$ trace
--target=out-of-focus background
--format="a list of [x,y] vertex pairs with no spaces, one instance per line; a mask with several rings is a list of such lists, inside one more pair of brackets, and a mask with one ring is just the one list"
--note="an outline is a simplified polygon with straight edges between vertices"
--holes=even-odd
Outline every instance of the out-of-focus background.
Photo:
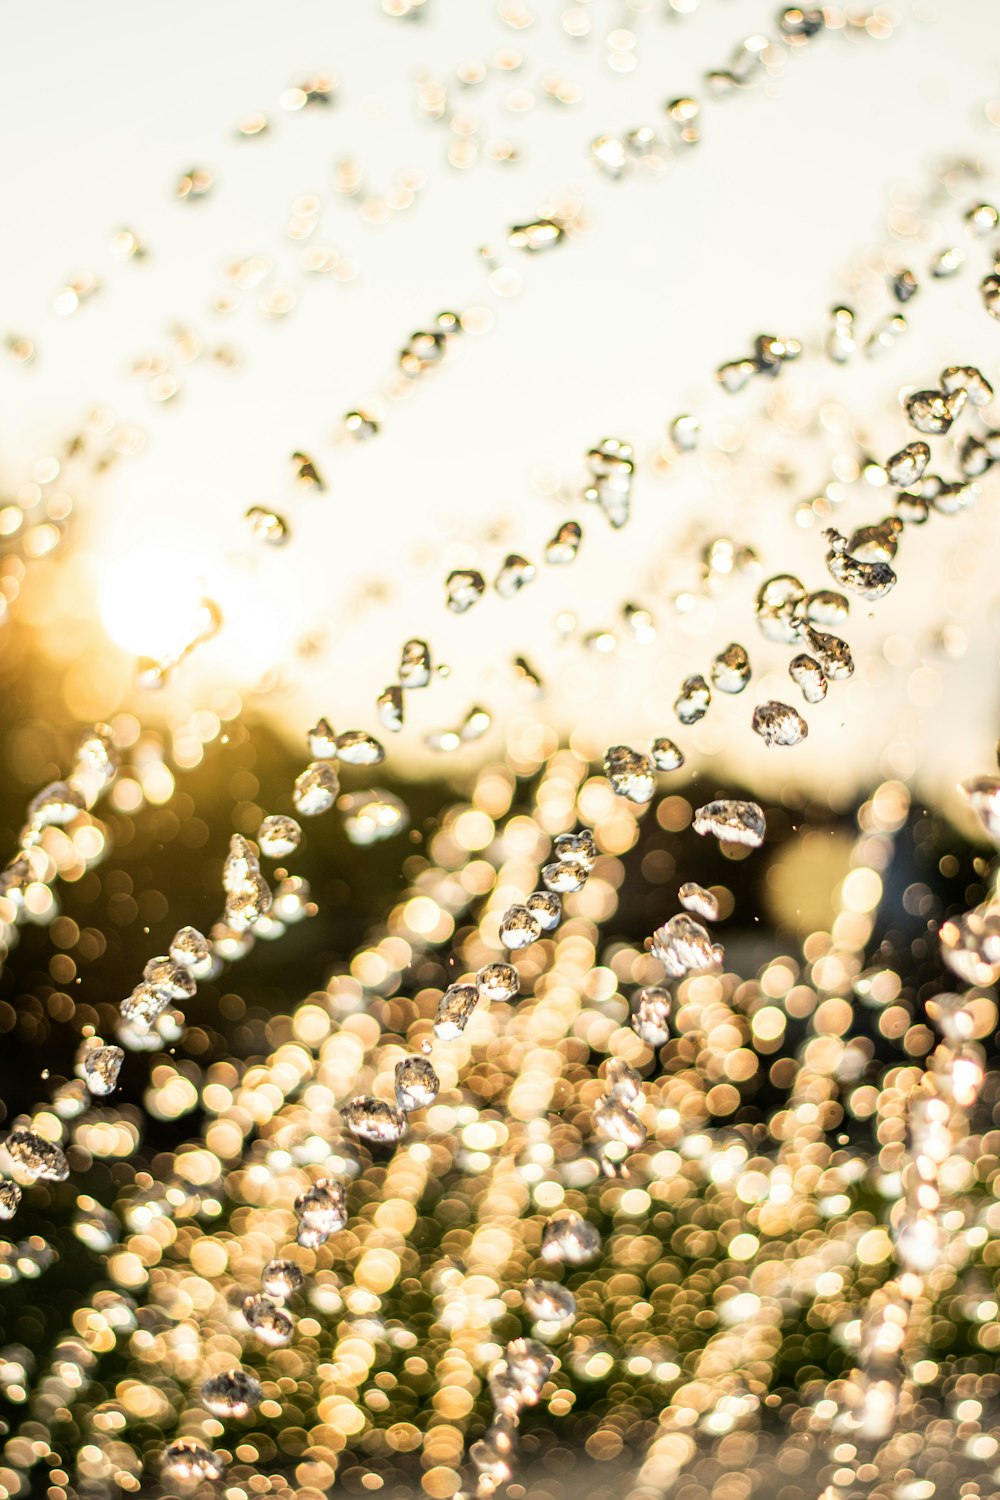
[[[113,0],[96,16],[66,4],[18,11],[4,25],[7,232],[0,243],[0,328],[14,343],[0,367],[0,478],[11,505],[0,520],[10,548],[46,553],[55,536],[28,534],[54,494],[58,549],[27,567],[11,612],[30,625],[54,695],[73,718],[164,719],[190,761],[200,733],[241,706],[295,746],[321,711],[340,727],[376,728],[374,698],[395,676],[401,641],[421,635],[450,672],[407,700],[407,725],[389,746],[393,775],[460,780],[506,745],[530,767],[563,735],[587,756],[677,730],[671,707],[681,681],[733,639],[749,648],[756,683],[678,738],[690,761],[768,788],[805,787],[839,807],[883,776],[900,776],[938,798],[991,754],[996,734],[996,501],[989,476],[976,509],[905,535],[895,593],[873,607],[855,599],[847,634],[859,662],[855,679],[810,713],[811,737],[792,753],[769,751],[749,733],[750,698],[787,697],[786,652],[757,635],[752,600],[763,577],[791,570],[813,590],[827,585],[822,529],[879,520],[890,496],[856,476],[906,440],[899,391],[934,382],[942,364],[976,362],[995,375],[996,328],[974,291],[989,258],[961,221],[998,152],[1000,36],[989,0],[888,5],[791,49],[772,49],[751,85],[714,99],[701,80],[747,38],[775,29],[771,7],[746,0],[667,3],[350,5],[182,4],[154,16]],[[839,368],[821,356],[831,305],[847,300],[856,313],[859,345],[895,311],[884,273],[907,266],[921,284],[892,347]],[[636,455],[631,521],[619,532],[582,499],[586,450],[606,435],[632,442]],[[712,375],[763,331],[800,339],[806,353],[780,377],[727,396]],[[444,608],[444,579],[453,568],[478,567],[490,582],[509,551],[523,554],[539,571],[514,600],[488,595],[459,619]],[[158,695],[135,686],[135,655],[168,655],[198,630],[203,596],[222,610],[220,634],[193,652]],[[443,364],[410,381],[397,372],[398,351],[446,309],[467,323]],[[614,180],[593,159],[592,140],[650,126],[661,144]],[[508,246],[509,229],[555,208],[570,224],[565,241],[536,255]],[[446,759],[426,737],[457,726],[474,704],[493,716],[490,732]],[[568,518],[585,528],[579,558],[569,569],[544,566],[543,543]],[[704,577],[703,550],[721,536],[758,556],[746,569]],[[702,99],[698,144],[682,143],[663,104],[690,93]],[[289,532],[280,548],[252,537],[245,513],[253,504],[280,514]],[[699,448],[677,455],[667,429],[681,412],[701,418]],[[344,435],[345,412],[377,413],[382,431],[365,443]],[[290,453],[312,457],[326,492],[296,488]],[[930,276],[931,261],[956,246],[966,263],[950,278]],[[527,699],[517,656],[543,679],[544,697]],[[638,640],[621,613],[629,602],[653,616]]]

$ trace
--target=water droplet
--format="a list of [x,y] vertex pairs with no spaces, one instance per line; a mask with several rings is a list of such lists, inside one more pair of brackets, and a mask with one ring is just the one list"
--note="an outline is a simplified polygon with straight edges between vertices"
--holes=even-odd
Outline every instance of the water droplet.
[[640,1104],[643,1098],[642,1083],[639,1074],[621,1058],[613,1057],[607,1063],[605,1078],[609,1095],[627,1104]]
[[347,730],[336,737],[336,755],[343,764],[354,766],[374,766],[382,763],[385,758],[385,749],[374,736],[362,730]]
[[262,1288],[269,1297],[279,1299],[288,1299],[303,1287],[304,1277],[299,1266],[292,1259],[271,1259],[264,1268],[261,1279]]
[[970,404],[977,408],[983,408],[993,400],[994,390],[977,367],[958,367],[952,366],[943,370],[940,379],[942,388],[949,396],[964,391]]
[[979,776],[962,782],[959,789],[979,819],[988,836],[1000,845],[1000,779],[992,776]]
[[426,642],[418,639],[411,639],[404,643],[401,652],[398,675],[401,686],[409,690],[426,687],[430,683],[432,669],[430,648]]
[[127,1025],[135,1028],[141,1034],[149,1031],[159,1017],[171,1003],[169,997],[150,984],[142,983],[136,985],[131,994],[120,1003],[120,1014]]
[[615,179],[621,176],[627,164],[627,157],[624,144],[619,137],[611,135],[600,135],[591,142],[591,153],[598,166],[610,177]]
[[770,700],[755,707],[752,718],[752,728],[768,746],[793,746],[805,739],[808,734],[808,725],[793,707],[776,700]]
[[251,535],[256,540],[274,546],[281,546],[289,537],[290,533],[286,521],[277,513],[260,506],[252,506],[246,513],[246,519],[249,523]]
[[975,502],[979,494],[979,486],[970,482],[942,482],[931,500],[931,505],[937,513],[945,515],[954,515],[967,508]]
[[623,745],[609,747],[604,760],[604,772],[616,794],[623,796],[633,802],[641,805],[650,802],[655,790],[655,781],[652,762],[648,756]]
[[437,1097],[440,1089],[440,1081],[430,1061],[425,1056],[415,1055],[401,1059],[396,1065],[394,1074],[396,1103],[400,1110],[406,1113],[430,1106]]
[[689,972],[716,966],[716,956],[710,935],[702,925],[686,914],[676,914],[653,933],[651,954],[663,963],[669,977],[680,978]]
[[751,668],[747,652],[743,646],[737,643],[731,643],[714,658],[710,670],[712,684],[717,690],[729,694],[739,694],[744,690],[751,678]]
[[218,1481],[224,1478],[226,1470],[224,1461],[198,1441],[191,1439],[177,1439],[169,1444],[163,1453],[162,1474],[167,1481],[183,1485],[193,1485],[208,1481]]
[[69,1173],[69,1165],[61,1148],[30,1129],[20,1128],[9,1133],[3,1145],[12,1161],[31,1179],[59,1182],[67,1180]]
[[930,435],[941,435],[947,433],[955,419],[961,411],[966,399],[965,391],[957,390],[949,396],[940,391],[926,390],[912,393],[905,398],[904,406],[908,420],[920,432]]
[[568,1325],[575,1321],[577,1315],[576,1300],[572,1292],[558,1283],[537,1278],[531,1278],[525,1284],[522,1292],[525,1309],[532,1321]]
[[307,738],[310,755],[316,760],[326,760],[335,759],[337,755],[337,739],[336,732],[325,717],[321,717],[313,728],[309,730]]
[[663,772],[670,772],[681,768],[684,763],[684,755],[676,744],[670,739],[666,737],[659,737],[653,741],[651,749],[651,757],[656,770]]
[[929,263],[929,270],[932,277],[936,279],[946,279],[956,274],[961,268],[965,261],[965,254],[958,246],[952,246],[937,252],[931,259]]
[[893,515],[874,525],[858,528],[852,534],[847,544],[847,551],[853,557],[863,562],[890,562],[894,557],[898,548],[898,539],[903,529],[903,522]]
[[821,590],[809,595],[804,607],[805,619],[811,624],[843,624],[849,616],[849,600],[842,594],[829,590]]
[[143,981],[169,1002],[188,999],[195,995],[197,986],[195,977],[190,966],[176,962],[172,956],[162,955],[148,960],[143,971]]
[[963,475],[969,478],[979,477],[990,467],[993,461],[988,445],[973,434],[967,434],[958,447],[958,458]]
[[680,692],[674,704],[674,710],[680,722],[686,726],[692,725],[704,717],[711,703],[711,689],[703,676],[696,674],[685,679],[681,686]]
[[476,984],[479,995],[492,1002],[503,1002],[511,1000],[519,993],[520,981],[517,971],[511,964],[504,962],[493,962],[481,968],[476,975]]
[[903,269],[889,277],[890,288],[896,300],[901,304],[907,303],[919,291],[919,284],[916,277],[910,269]]
[[455,1040],[464,1030],[478,1004],[480,992],[476,985],[466,984],[456,984],[449,987],[442,995],[439,1001],[433,1029],[436,1036],[443,1041]]
[[[325,1178],[314,1183],[294,1200],[294,1210],[299,1220],[300,1228],[321,1236],[320,1243],[344,1228],[348,1219],[346,1193],[343,1184],[333,1178]],[[302,1243],[300,1232],[299,1243]]]
[[718,899],[713,892],[695,882],[686,882],[679,888],[678,897],[682,906],[707,920],[718,920],[720,907]]
[[789,663],[789,675],[800,689],[806,702],[810,704],[818,703],[826,697],[828,685],[822,669],[817,661],[807,654],[799,654]]
[[890,457],[885,466],[890,483],[900,488],[907,488],[917,482],[923,474],[930,459],[930,450],[928,445],[920,440],[906,445]]
[[521,249],[535,253],[554,247],[563,239],[565,233],[562,227],[552,219],[544,218],[511,228],[507,241],[510,248]]
[[561,834],[556,837],[553,844],[553,852],[559,861],[574,861],[582,865],[590,873],[598,857],[598,849],[592,832],[587,828],[575,834],[567,833]]
[[454,614],[462,614],[474,605],[483,595],[486,585],[482,574],[474,569],[454,570],[446,580],[447,606]]
[[567,521],[560,526],[545,548],[545,560],[547,564],[556,565],[571,563],[577,555],[582,538],[582,529],[576,521]]
[[681,414],[671,422],[669,429],[669,436],[677,450],[683,452],[694,450],[697,446],[701,426],[700,421],[697,417],[689,414]]
[[300,826],[293,818],[280,814],[267,816],[258,827],[257,838],[261,852],[269,858],[281,858],[291,853],[299,846],[302,835]]
[[14,1182],[10,1180],[5,1180],[0,1183],[0,1220],[8,1220],[14,1216],[21,1201],[22,1193],[21,1188]]
[[102,1096],[111,1094],[117,1086],[119,1073],[124,1059],[124,1052],[122,1048],[114,1045],[97,1046],[86,1053],[83,1064],[86,1084],[91,1094]]
[[84,799],[81,793],[65,781],[56,781],[43,788],[29,803],[27,811],[27,821],[35,830],[54,825],[64,825],[72,822],[85,807]]
[[293,800],[296,810],[303,816],[312,817],[326,812],[335,802],[340,786],[338,775],[328,761],[321,760],[311,763],[296,779],[293,792]]
[[540,1250],[541,1259],[551,1263],[584,1264],[597,1258],[600,1254],[602,1246],[601,1236],[597,1229],[574,1210],[562,1209],[553,1214],[546,1224],[543,1233]]
[[533,912],[523,905],[513,905],[505,911],[499,926],[499,935],[501,943],[510,950],[515,951],[527,947],[539,938],[541,931],[541,925]]
[[753,359],[744,358],[723,364],[715,372],[716,378],[725,390],[733,395],[740,392],[757,372],[758,367]]
[[547,890],[562,895],[574,893],[582,889],[586,883],[589,873],[588,867],[578,859],[556,860],[544,866],[541,873],[543,883]]
[[854,661],[849,647],[845,641],[835,635],[820,632],[807,625],[805,631],[806,639],[811,651],[818,660],[823,671],[828,680],[844,680],[852,676],[854,671]]
[[262,1389],[258,1379],[237,1367],[209,1378],[203,1385],[201,1391],[201,1399],[207,1410],[215,1417],[238,1418],[246,1416],[262,1400]]
[[376,787],[348,794],[341,798],[339,805],[346,834],[351,843],[357,846],[367,846],[387,839],[406,830],[409,825],[409,810],[404,802],[394,794]]
[[980,284],[980,292],[984,306],[993,317],[1000,319],[1000,274],[992,273],[984,278]]
[[512,553],[507,556],[494,581],[494,587],[501,597],[507,599],[512,598],[523,587],[534,579],[536,572],[535,566],[522,556]]
[[898,576],[886,562],[866,562],[849,555],[847,539],[833,528],[829,528],[823,533],[830,546],[825,558],[828,570],[833,578],[858,596],[873,601],[883,598],[895,585]]
[[169,957],[177,965],[188,970],[194,980],[209,976],[213,965],[213,959],[211,947],[204,935],[193,926],[186,926],[179,929],[171,939]]
[[404,723],[403,688],[398,684],[389,684],[376,700],[376,709],[380,725],[389,732],[394,733],[401,731]]
[[256,1293],[245,1296],[242,1302],[241,1309],[244,1318],[259,1340],[270,1347],[283,1347],[291,1342],[294,1332],[294,1323],[290,1314],[264,1294]]
[[612,1098],[604,1098],[595,1105],[593,1113],[594,1128],[598,1135],[605,1139],[619,1142],[630,1150],[640,1149],[646,1142],[647,1132],[640,1119],[622,1101]]
[[760,847],[764,840],[766,829],[765,815],[759,805],[753,802],[730,799],[717,799],[706,804],[695,811],[692,825],[696,833],[703,835],[711,834],[722,842],[742,844],[753,848]]
[[802,626],[798,613],[806,598],[806,591],[800,581],[792,575],[775,575],[764,582],[758,592],[755,609],[757,621],[762,634],[769,640],[784,644],[792,644],[800,638]]
[[562,914],[560,897],[550,890],[539,890],[531,894],[527,899],[526,906],[537,922],[542,931],[552,931],[558,926]]

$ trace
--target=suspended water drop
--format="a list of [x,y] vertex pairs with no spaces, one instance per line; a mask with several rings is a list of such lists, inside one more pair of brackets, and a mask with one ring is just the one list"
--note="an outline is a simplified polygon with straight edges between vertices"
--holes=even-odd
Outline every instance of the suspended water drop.
[[83,732],[77,746],[75,755],[76,769],[97,779],[100,785],[105,785],[113,779],[119,767],[120,757],[115,743],[112,729],[107,724],[96,724]]
[[604,760],[604,772],[616,794],[621,795],[640,805],[650,802],[655,789],[652,763],[649,757],[624,745],[609,747]]
[[318,1180],[294,1200],[294,1210],[300,1222],[300,1227],[322,1236],[321,1242],[344,1228],[348,1220],[346,1194],[343,1184],[333,1178]]
[[528,946],[539,938],[541,931],[541,925],[532,911],[525,905],[513,905],[505,911],[500,923],[499,932],[500,942],[507,948],[513,951],[519,950]]
[[739,694],[744,690],[751,678],[751,668],[747,652],[743,646],[737,643],[731,643],[714,658],[710,670],[710,674],[713,686],[718,690],[728,694]]
[[238,1367],[209,1378],[204,1383],[201,1390],[202,1402],[211,1415],[222,1418],[242,1418],[258,1405],[262,1398],[262,1389],[258,1379]]
[[627,164],[627,157],[624,144],[619,137],[611,135],[600,135],[592,141],[590,149],[595,162],[608,176],[615,179],[621,176]]
[[513,597],[523,587],[534,579],[536,572],[535,566],[521,555],[511,553],[507,556],[494,581],[494,588],[501,597],[507,599]]
[[272,893],[264,876],[258,872],[252,872],[242,885],[227,894],[225,905],[225,917],[230,926],[238,930],[252,926],[271,909],[272,901]]
[[852,676],[854,669],[853,657],[847,643],[837,636],[817,631],[807,625],[805,630],[806,640],[813,655],[817,658],[824,673],[828,680],[844,680]]
[[[222,885],[225,892],[230,893],[242,887],[252,875],[259,872],[258,850],[253,843],[240,834],[233,834],[230,840],[229,851],[222,870]],[[150,963],[164,964],[167,960],[157,959]],[[145,978],[152,978],[151,974],[147,972]]]
[[21,1201],[22,1195],[22,1190],[16,1183],[8,1179],[0,1182],[0,1220],[8,1220],[14,1216]]
[[719,900],[712,891],[695,882],[686,882],[679,887],[678,898],[684,907],[707,920],[718,920],[720,909]]
[[296,779],[293,791],[293,800],[296,810],[303,816],[312,817],[324,813],[334,804],[340,785],[337,773],[329,762],[321,760],[311,763]]
[[905,304],[919,291],[919,284],[916,277],[910,269],[904,269],[890,276],[890,287],[894,296],[899,303]]
[[824,534],[830,545],[825,557],[827,568],[834,579],[860,597],[874,601],[882,598],[895,586],[897,575],[887,562],[865,562],[851,556],[847,550],[847,539],[833,528],[828,528]]
[[794,657],[789,665],[789,675],[800,689],[806,702],[810,704],[818,703],[826,697],[828,684],[820,664],[812,657],[807,654],[799,654]]
[[641,1077],[630,1065],[620,1058],[612,1057],[607,1064],[605,1078],[610,1096],[626,1104],[641,1104],[643,1098]]
[[404,720],[403,692],[400,684],[389,684],[376,700],[376,709],[380,725],[389,732],[394,733],[402,731]]
[[213,959],[211,946],[201,932],[191,926],[186,926],[179,929],[171,939],[169,957],[177,965],[187,970],[194,980],[207,977],[213,966]]
[[587,828],[575,834],[567,833],[561,834],[556,837],[553,844],[553,852],[558,860],[568,862],[572,861],[582,865],[588,872],[592,870],[598,856],[598,849],[592,832]]
[[336,755],[343,764],[355,766],[374,766],[382,763],[385,758],[385,749],[374,736],[362,730],[347,730],[336,737]]
[[208,1481],[219,1481],[224,1478],[226,1470],[224,1461],[196,1440],[183,1438],[172,1441],[164,1451],[161,1468],[163,1477],[169,1482],[185,1485],[193,1485]]
[[36,830],[55,825],[64,825],[73,821],[85,808],[84,798],[80,792],[65,781],[56,781],[43,788],[27,805],[27,823]]
[[309,732],[307,737],[310,755],[316,760],[328,760],[335,759],[337,755],[337,734],[329,722],[325,717],[321,717]]
[[674,418],[669,427],[669,433],[671,440],[678,451],[693,451],[697,446],[701,423],[697,417],[689,414],[684,414]]
[[84,1057],[85,1081],[90,1093],[101,1096],[112,1094],[117,1086],[118,1077],[124,1058],[123,1048],[113,1045],[93,1047]]
[[508,234],[508,245],[512,248],[525,250],[531,252],[538,252],[556,246],[564,237],[565,230],[552,219],[542,218],[523,225],[513,227]]
[[854,313],[850,308],[839,306],[833,308],[831,313],[832,323],[827,333],[824,347],[828,357],[836,363],[846,363],[855,352],[856,346]]
[[477,972],[476,983],[479,995],[492,1002],[503,1002],[511,1000],[519,993],[520,981],[517,971],[511,964],[504,962],[495,962],[486,965]]
[[252,506],[246,513],[246,519],[249,523],[251,535],[256,540],[274,546],[279,546],[288,540],[290,533],[286,521],[277,513],[260,506]]
[[681,686],[680,692],[674,703],[674,710],[680,722],[686,726],[690,726],[704,717],[711,702],[711,691],[704,677],[696,674],[685,679]]
[[479,601],[485,591],[485,580],[479,571],[471,569],[452,571],[446,582],[446,600],[448,608],[455,614],[462,614]]
[[980,477],[994,462],[987,444],[973,434],[967,434],[958,447],[958,459],[963,474],[968,478]]
[[61,1148],[29,1128],[19,1128],[12,1131],[5,1140],[4,1147],[13,1162],[31,1179],[58,1182],[65,1181],[69,1175],[69,1165]]
[[980,292],[984,306],[993,317],[1000,319],[1000,274],[992,273],[984,278],[980,284]]
[[262,1272],[261,1283],[264,1292],[272,1298],[287,1299],[300,1290],[304,1282],[304,1276],[298,1265],[292,1260],[280,1258],[269,1261]]
[[653,741],[651,748],[651,759],[657,771],[664,772],[670,772],[681,768],[684,764],[684,755],[676,744],[670,739],[666,737],[659,737]]
[[196,994],[197,983],[191,967],[175,961],[172,956],[157,956],[147,961],[143,971],[143,981],[169,1001],[182,1000],[191,998]]
[[171,1002],[168,996],[153,986],[144,982],[135,986],[130,996],[121,1001],[119,1008],[123,1020],[127,1025],[136,1029],[139,1034],[149,1032],[157,1020],[168,1007]]
[[395,1083],[395,1095],[398,1108],[405,1113],[430,1106],[436,1098],[440,1089],[440,1081],[430,1061],[425,1056],[413,1055],[402,1059],[396,1064],[394,1077]]
[[442,995],[439,1001],[433,1029],[436,1036],[443,1041],[455,1040],[464,1030],[478,1004],[480,992],[476,985],[466,984],[456,984],[449,987]]
[[983,408],[993,400],[994,390],[978,368],[969,366],[963,367],[951,366],[942,371],[940,379],[942,388],[949,396],[963,391],[972,407]]
[[979,819],[986,833],[1000,846],[1000,779],[993,776],[985,775],[969,779],[961,783],[959,789]]
[[560,1209],[545,1224],[540,1249],[541,1259],[551,1263],[584,1264],[597,1258],[600,1254],[602,1246],[601,1236],[596,1228],[575,1211],[570,1209]]
[[292,818],[285,815],[270,815],[263,820],[257,831],[257,839],[261,852],[269,858],[281,858],[293,852],[299,845],[302,837],[300,825]]
[[651,951],[653,956],[662,962],[669,977],[680,978],[690,972],[715,966],[717,962],[715,950],[710,935],[702,925],[684,914],[677,914],[656,930],[652,938]]
[[374,417],[359,409],[346,412],[343,422],[344,428],[348,435],[358,441],[367,440],[377,435],[380,430],[380,424]]
[[741,391],[758,371],[758,367],[754,359],[744,358],[723,364],[716,370],[715,375],[718,381],[727,392],[735,394]]
[[808,725],[793,707],[776,700],[770,700],[755,707],[752,719],[752,730],[761,737],[768,746],[794,746],[808,736]]
[[394,794],[376,787],[348,794],[341,798],[339,804],[347,837],[355,846],[367,846],[386,839],[406,830],[409,825],[409,811],[405,803]]
[[526,904],[528,910],[534,917],[542,931],[552,931],[558,926],[562,913],[561,901],[559,895],[550,890],[539,890],[528,896]]
[[545,562],[551,565],[569,564],[576,558],[582,538],[582,529],[576,521],[568,521],[561,525],[547,544],[545,550]]
[[558,1283],[533,1277],[525,1283],[522,1293],[525,1309],[532,1321],[570,1326],[577,1317],[576,1300],[572,1292]]
[[720,799],[709,802],[695,811],[692,825],[696,833],[703,835],[711,834],[722,842],[741,844],[754,848],[762,845],[766,831],[766,821],[762,809],[754,802],[731,799]]
[[547,890],[562,895],[575,893],[582,889],[588,879],[589,868],[578,860],[565,859],[553,862],[544,866],[541,872],[542,881]]
[[638,1150],[645,1144],[648,1133],[638,1116],[621,1101],[613,1098],[604,1098],[595,1105],[593,1114],[594,1128],[598,1135],[607,1140],[619,1142],[630,1150]]
[[432,670],[430,649],[427,643],[418,639],[412,639],[404,642],[401,652],[398,675],[401,686],[407,689],[417,689],[425,687],[429,684]]
[[800,581],[792,575],[775,575],[764,582],[758,592],[755,609],[759,628],[766,639],[783,644],[791,644],[799,639],[802,627],[798,614],[806,599],[806,591]]
[[893,559],[898,549],[898,540],[903,528],[903,522],[897,517],[889,517],[875,525],[858,528],[852,534],[847,544],[847,553],[862,562],[888,562]]
[[402,1136],[406,1127],[405,1118],[402,1111],[382,1100],[369,1096],[360,1096],[341,1106],[340,1112],[344,1123],[354,1136],[378,1144],[396,1143]]
[[255,1293],[245,1297],[241,1305],[241,1311],[247,1323],[261,1342],[271,1347],[283,1347],[291,1342],[294,1332],[294,1322],[289,1313],[277,1305],[267,1295]]
[[966,399],[965,391],[959,390],[948,396],[940,391],[926,390],[912,393],[905,398],[904,406],[909,422],[920,432],[931,435],[940,435],[947,433],[955,419],[961,411]]
[[915,441],[906,445],[890,457],[885,466],[890,483],[900,488],[907,488],[917,482],[923,474],[930,460],[930,447],[922,441]]
[[938,514],[949,515],[957,514],[975,503],[979,494],[979,486],[970,482],[954,481],[956,482],[942,482],[931,500],[932,507]]

